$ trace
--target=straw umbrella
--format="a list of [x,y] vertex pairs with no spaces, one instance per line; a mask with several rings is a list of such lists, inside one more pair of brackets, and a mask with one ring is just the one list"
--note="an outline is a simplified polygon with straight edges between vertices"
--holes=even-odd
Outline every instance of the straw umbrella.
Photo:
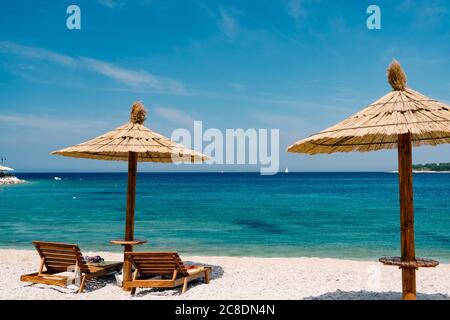
[[[138,162],[161,162],[165,163],[180,162],[200,162],[206,160],[207,157],[195,151],[188,149],[153,131],[145,127],[143,124],[146,119],[146,110],[141,102],[135,102],[132,106],[130,121],[114,130],[86,142],[70,147],[52,152],[53,154],[76,158],[83,158],[103,160],[128,161],[128,180],[126,214],[125,235],[124,240],[116,240],[111,242],[115,244],[120,244],[124,246],[124,252],[128,252],[133,250],[133,246],[145,242],[134,239],[134,217],[135,211],[137,166]],[[123,277],[123,281],[131,279],[131,266],[128,261],[124,260]]]
[[398,148],[398,161],[400,204],[401,243],[401,257],[390,257],[380,258],[380,262],[386,265],[394,265],[402,268],[403,299],[416,299],[416,285],[415,272],[418,267],[435,267],[439,262],[428,259],[419,259],[415,257],[413,196],[412,179],[412,146],[433,145],[450,143],[450,106],[444,104],[421,94],[411,89],[406,86],[406,77],[399,63],[394,60],[389,67],[387,77],[393,90],[360,112],[337,124],[325,130],[297,142],[288,148],[288,152],[304,153],[312,155],[317,154],[358,151],[363,152]]

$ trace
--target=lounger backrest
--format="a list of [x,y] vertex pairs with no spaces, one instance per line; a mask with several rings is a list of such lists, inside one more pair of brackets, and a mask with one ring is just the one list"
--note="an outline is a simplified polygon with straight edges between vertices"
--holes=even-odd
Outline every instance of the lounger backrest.
[[67,244],[63,243],[49,242],[33,241],[33,245],[34,244],[41,258],[45,258],[44,262],[45,266],[48,271],[65,272],[63,271],[73,270],[76,265],[80,268],[83,273],[89,273],[89,270],[79,248],[77,244]]
[[175,270],[177,270],[177,277],[187,276],[188,274],[184,265],[182,261],[177,252],[127,252],[125,255],[127,260],[128,259],[138,270],[141,276],[172,276]]

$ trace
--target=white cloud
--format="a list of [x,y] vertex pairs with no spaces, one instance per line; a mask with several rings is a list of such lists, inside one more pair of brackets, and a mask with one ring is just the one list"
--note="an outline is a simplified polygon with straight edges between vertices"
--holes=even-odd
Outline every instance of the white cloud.
[[208,16],[213,18],[217,21],[217,25],[222,34],[229,40],[234,40],[238,33],[242,30],[239,21],[236,17],[238,15],[242,15],[242,12],[234,8],[230,8],[218,7],[213,8],[208,5],[204,2],[201,1],[196,3],[198,7],[204,10]]
[[289,15],[294,18],[297,23],[303,22],[302,21],[302,20],[307,18],[308,11],[307,8],[308,5],[321,2],[321,0],[285,0],[287,9]]
[[180,82],[171,78],[155,76],[146,71],[128,69],[103,61],[87,57],[75,57],[54,52],[43,48],[26,46],[11,42],[0,41],[0,52],[3,52],[28,59],[46,61],[54,63],[65,67],[76,68],[101,75],[113,80],[119,83],[127,85],[130,89],[139,90],[146,90],[160,93],[180,95],[185,95],[189,94],[189,90]]
[[290,15],[296,19],[299,19],[305,16],[305,11],[303,5],[304,0],[289,0],[288,5],[288,10]]
[[224,8],[220,8],[219,12],[220,14],[220,18],[219,27],[222,32],[225,36],[231,40],[235,38],[239,29],[239,24],[236,18],[231,15],[229,11],[225,10]]
[[196,3],[199,7],[203,9],[208,15],[208,16],[213,17],[217,16],[216,15],[215,11],[209,7],[206,3],[200,1]]
[[159,106],[155,108],[155,112],[163,118],[167,120],[182,126],[190,127],[193,125],[194,119],[188,115],[182,110],[171,108],[160,106]]

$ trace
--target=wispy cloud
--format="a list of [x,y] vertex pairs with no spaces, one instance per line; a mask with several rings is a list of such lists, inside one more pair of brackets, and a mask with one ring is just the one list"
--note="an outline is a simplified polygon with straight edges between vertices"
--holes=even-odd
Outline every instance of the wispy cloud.
[[220,15],[219,27],[222,32],[228,39],[233,40],[236,36],[238,32],[239,28],[239,23],[237,19],[233,16],[230,10],[227,10],[221,7],[219,11]]
[[313,3],[317,3],[321,1],[322,0],[285,0],[285,2],[288,14],[294,19],[297,24],[301,23],[307,18],[309,11],[308,5]]
[[302,118],[294,116],[288,116],[270,113],[262,112],[252,112],[251,117],[256,120],[262,123],[262,124],[269,125],[270,128],[281,128],[285,129],[286,127],[293,128],[297,128],[307,124],[306,120]]
[[197,1],[199,2],[196,2],[197,6],[198,6],[202,9],[211,17],[215,17],[216,16],[216,12],[208,6],[205,2],[201,1]]
[[161,89],[161,81],[154,76],[144,71],[140,71],[128,70],[103,61],[85,57],[81,57],[80,61],[92,70],[100,74],[120,82],[133,86],[144,85],[148,85],[154,88]]
[[[112,9],[121,8],[127,4],[127,1],[121,0],[97,0],[98,3],[103,6]],[[132,4],[135,5],[135,4],[140,5],[148,5],[153,4],[153,0],[133,0]]]
[[114,9],[120,7],[124,5],[124,2],[117,0],[98,0],[97,2],[101,5],[107,7],[111,9]]
[[165,119],[173,123],[175,123],[182,126],[190,127],[193,125],[194,119],[188,115],[182,110],[167,107],[159,106],[155,108],[155,112],[160,116]]
[[288,0],[287,6],[289,14],[294,18],[297,20],[301,19],[302,18],[306,15],[305,10],[303,5],[304,1],[305,0]]
[[225,84],[232,89],[236,91],[245,91],[247,88],[247,86],[243,84],[234,82],[230,82],[230,83]]
[[332,30],[340,34],[347,34],[353,30],[351,30],[349,29],[346,19],[342,16],[337,16],[339,17],[334,17],[329,20],[329,24]]
[[409,63],[412,64],[419,64],[422,66],[433,66],[447,64],[450,62],[450,57],[446,56],[416,56],[418,57],[411,56],[407,56],[401,60]]
[[432,6],[427,6],[420,11],[420,13],[419,18],[423,20],[423,22],[433,21],[436,22],[436,20],[440,21],[446,16],[447,12],[448,11],[446,7],[442,5],[436,5]]
[[306,136],[313,132],[318,130],[312,126],[312,122],[306,119],[294,116],[288,116],[277,114],[260,111],[256,111],[251,113],[251,119],[259,123],[255,125],[260,125],[263,127],[271,129],[279,129],[281,134],[281,144],[283,148],[289,144],[293,143],[297,138],[297,141],[299,137]]
[[10,115],[0,115],[0,123],[7,125],[17,126],[29,128],[34,129],[42,129],[54,131],[65,130],[75,130],[77,131],[85,129],[94,128],[105,125],[102,121],[82,120],[74,120],[60,119],[46,116],[29,114],[12,114]]
[[69,66],[73,66],[76,64],[75,59],[69,56],[61,54],[42,48],[25,46],[12,42],[0,41],[0,51],[12,54],[26,58],[41,60],[52,62],[62,65]]
[[236,36],[240,28],[239,20],[235,16],[241,14],[240,11],[232,8],[218,7],[212,7],[202,1],[196,3],[198,7],[205,11],[208,16],[217,20],[217,25],[222,34],[226,36],[229,40],[233,40]]
[[181,95],[185,95],[189,94],[189,90],[180,82],[171,78],[156,76],[146,71],[129,69],[107,62],[88,57],[77,57],[62,54],[42,48],[27,46],[11,42],[0,41],[0,52],[3,52],[27,59],[45,61],[57,64],[64,67],[74,68],[104,76],[121,84],[125,85],[129,88],[135,90],[146,90],[159,93]]
[[415,27],[420,29],[429,27],[433,27],[440,24],[447,16],[448,12],[447,6],[440,0],[435,0],[427,1],[425,5],[422,1],[419,5],[415,0],[404,0],[397,5],[397,10],[401,12],[412,12],[415,16],[413,24]]

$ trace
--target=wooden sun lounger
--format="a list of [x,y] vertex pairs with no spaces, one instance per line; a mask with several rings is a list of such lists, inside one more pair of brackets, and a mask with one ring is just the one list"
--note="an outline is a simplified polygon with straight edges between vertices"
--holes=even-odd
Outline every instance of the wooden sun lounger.
[[37,250],[41,259],[40,267],[38,272],[21,276],[20,280],[26,282],[39,283],[60,286],[65,286],[74,282],[76,276],[79,276],[80,285],[78,293],[83,292],[87,280],[120,271],[123,264],[122,262],[114,262],[86,263],[77,244],[70,244],[50,242],[32,241]]
[[205,283],[209,283],[209,278],[211,271],[211,267],[206,267],[186,268],[179,256],[177,252],[125,252],[125,258],[131,262],[135,269],[132,279],[124,282],[124,288],[131,288],[131,294],[135,294],[137,288],[173,288],[183,285],[181,294],[186,292],[188,282],[200,278],[204,278]]

